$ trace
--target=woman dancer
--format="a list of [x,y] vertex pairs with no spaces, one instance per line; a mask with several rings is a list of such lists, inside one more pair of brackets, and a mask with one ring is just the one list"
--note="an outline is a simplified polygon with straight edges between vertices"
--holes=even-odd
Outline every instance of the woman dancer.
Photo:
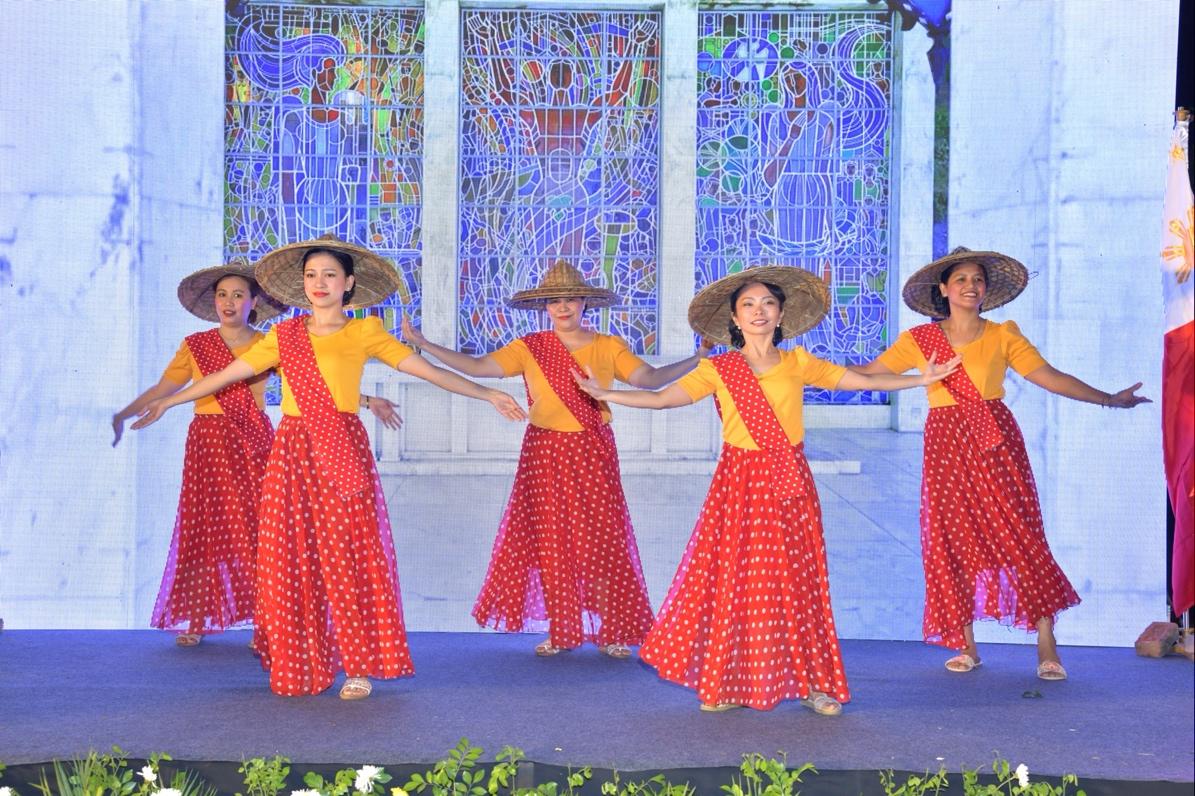
[[[257,506],[273,429],[262,409],[266,373],[197,401],[186,441],[182,485],[172,542],[151,623],[152,627],[176,630],[176,643],[182,647],[196,646],[203,637],[253,620]],[[266,322],[283,309],[260,291],[251,266],[239,261],[194,272],[180,282],[177,293],[181,306],[205,321],[220,323],[218,327],[186,337],[158,382],[113,416],[114,446],[120,442],[125,421],[139,413],[152,400],[174,394],[189,382],[221,369],[264,336],[249,325]],[[363,395],[366,405],[388,426],[398,428],[402,423],[389,400]]]
[[692,369],[708,350],[705,346],[689,358],[656,369],[633,354],[621,338],[594,332],[583,324],[584,310],[618,303],[615,293],[587,283],[574,267],[562,261],[550,268],[537,287],[517,293],[506,302],[514,308],[546,311],[552,330],[525,335],[491,354],[475,357],[432,343],[404,320],[404,337],[455,369],[474,377],[524,376],[531,410],[510,499],[500,524],[487,575],[472,614],[480,625],[513,632],[549,630],[549,638],[535,647],[536,655],[552,656],[588,641],[613,658],[626,658],[651,626],[652,616],[634,534],[623,492],[609,409],[581,392],[571,376],[583,366],[589,368],[599,383],[608,387],[614,379],[642,388],[661,387]]
[[923,630],[925,641],[960,651],[944,664],[949,671],[966,673],[982,665],[973,635],[974,620],[989,618],[1037,633],[1038,677],[1049,681],[1066,679],[1053,632],[1056,615],[1081,601],[1057,564],[1046,541],[1036,487],[1020,429],[1003,401],[1005,372],[1009,366],[1027,380],[1058,395],[1107,407],[1129,408],[1150,400],[1134,394],[1141,384],[1108,394],[1050,366],[1011,320],[1000,324],[981,318],[981,312],[1005,305],[1021,293],[1029,277],[1023,264],[1001,253],[960,248],[918,270],[903,286],[903,301],[916,312],[937,319],[902,333],[892,347],[857,372],[888,375],[923,366],[929,357],[962,356],[962,367],[946,380],[927,388],[930,409],[925,426],[921,499],[921,540],[926,589]]
[[924,376],[861,376],[814,357],[800,347],[782,352],[776,345],[815,326],[828,311],[828,291],[822,280],[799,268],[767,265],[722,278],[703,289],[689,306],[691,328],[710,340],[730,343],[734,350],[701,362],[695,371],[660,392],[608,390],[591,377],[578,382],[595,399],[631,406],[660,409],[687,405],[714,393],[723,426],[723,447],[708,493],[669,593],[639,655],[665,679],[696,689],[703,710],[719,711],[742,706],[768,710],[783,700],[795,698],[821,715],[837,715],[849,696],[830,604],[820,503],[803,451],[803,386],[842,390],[898,390],[938,381],[957,366],[957,358],[940,365],[930,359]]
[[344,309],[378,304],[400,286],[391,263],[365,249],[328,237],[286,246],[267,254],[256,266],[261,286],[283,303],[310,308],[311,313],[276,324],[265,337],[233,363],[175,395],[149,403],[135,429],[153,423],[168,407],[196,399],[281,364],[283,379],[283,418],[271,449],[262,491],[257,582],[257,623],[264,637],[262,664],[269,672],[272,691],[284,695],[317,694],[330,686],[341,667],[347,678],[340,691],[341,699],[364,699],[371,691],[370,677],[393,678],[413,673],[402,616],[391,532],[384,500],[365,430],[356,416],[360,380],[366,360],[373,358],[453,392],[488,401],[510,420],[526,417],[516,402],[504,393],[478,385],[428,363],[387,333],[378,318],[347,319]]

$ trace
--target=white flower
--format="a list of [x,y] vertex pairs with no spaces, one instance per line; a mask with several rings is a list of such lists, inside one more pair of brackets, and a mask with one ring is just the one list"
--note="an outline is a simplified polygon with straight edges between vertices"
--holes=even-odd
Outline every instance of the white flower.
[[357,770],[354,785],[354,790],[364,793],[369,793],[372,791],[374,779],[383,771],[380,767],[369,765],[365,765]]
[[1029,786],[1029,772],[1026,764],[1022,763],[1015,768],[1015,773],[1019,786],[1023,788]]
[[155,796],[183,796],[180,790],[173,788],[161,788],[155,792]]
[[15,791],[11,787],[5,786],[0,788],[0,796],[16,796]]
[[148,765],[146,765],[138,772],[145,782],[151,784],[157,781],[157,775],[152,767]]

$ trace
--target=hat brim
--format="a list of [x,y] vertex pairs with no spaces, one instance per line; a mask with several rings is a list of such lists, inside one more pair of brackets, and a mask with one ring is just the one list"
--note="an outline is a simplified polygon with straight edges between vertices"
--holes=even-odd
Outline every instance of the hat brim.
[[358,309],[373,306],[386,300],[402,287],[402,281],[394,265],[388,260],[365,248],[337,240],[316,239],[283,246],[266,254],[255,266],[256,277],[264,291],[287,306],[310,309],[311,305],[303,289],[303,258],[309,250],[318,248],[342,252],[351,256],[354,264],[354,286],[352,300],[344,305],[346,309]]
[[591,286],[566,287],[553,287],[537,288],[521,291],[506,299],[506,304],[513,308],[531,310],[543,309],[548,300],[562,298],[568,299],[579,298],[586,300],[586,309],[611,307],[619,303],[619,297],[614,292],[607,289]]
[[819,277],[801,268],[793,266],[761,266],[740,271],[722,278],[708,285],[695,295],[689,304],[688,315],[689,325],[696,333],[713,342],[725,345],[730,345],[729,323],[732,315],[730,296],[741,286],[750,282],[764,282],[776,285],[785,293],[784,312],[780,328],[784,339],[795,337],[815,327],[829,311],[829,286]]
[[902,289],[902,298],[908,307],[918,313],[933,318],[944,317],[931,298],[937,293],[943,271],[952,266],[964,262],[977,262],[984,268],[987,276],[986,292],[980,311],[993,310],[1014,300],[1026,288],[1029,278],[1029,273],[1026,267],[1016,259],[994,251],[959,251],[943,256],[924,266],[909,277]]
[[227,276],[238,276],[250,282],[257,290],[254,322],[259,324],[269,320],[284,312],[285,308],[265,292],[256,278],[254,268],[246,263],[231,263],[223,265],[205,268],[188,275],[179,283],[177,294],[179,302],[188,312],[206,321],[219,323],[220,319],[215,309],[214,294],[216,285]]

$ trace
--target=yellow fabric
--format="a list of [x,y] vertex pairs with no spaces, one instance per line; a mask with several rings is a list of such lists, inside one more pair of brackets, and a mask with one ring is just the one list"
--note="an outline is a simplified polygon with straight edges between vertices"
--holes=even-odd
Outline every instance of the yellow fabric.
[[[526,344],[520,338],[489,355],[501,366],[505,376],[523,375],[531,398],[531,406],[529,412],[530,423],[541,428],[558,431],[575,432],[583,430],[581,425],[553,391]],[[571,353],[582,369],[588,366],[603,387],[609,388],[615,378],[626,384],[632,372],[646,363],[629,350],[625,341],[617,336],[596,334],[591,343]],[[608,407],[602,404],[602,417],[606,423],[610,423],[611,415]]]
[[[809,385],[826,389],[835,389],[846,371],[844,367],[827,362],[812,355],[800,346],[790,351],[780,350],[781,362],[757,377],[765,397],[775,413],[791,444],[795,445],[803,441],[803,387]],[[758,450],[759,446],[753,440],[724,383],[710,360],[704,358],[694,370],[676,382],[695,402],[715,392],[721,408],[724,442],[739,448]]]
[[[954,349],[963,356],[963,368],[986,401],[1005,397],[1004,382],[1007,368],[1012,367],[1021,377],[1047,364],[1035,347],[1024,337],[1014,321],[999,323],[985,320],[985,327],[979,337],[960,349]],[[904,331],[892,346],[878,357],[878,361],[895,373],[925,368],[926,360],[910,332]],[[937,382],[926,387],[930,408],[955,405],[955,401],[943,383]]]
[[[180,385],[199,380],[204,376],[191,354],[185,339],[163,373],[163,378]],[[216,414],[223,414],[215,395],[198,399],[194,403],[194,412],[201,415]],[[259,409],[264,407],[264,394],[269,374],[264,374],[247,381]],[[258,341],[265,336],[256,331],[250,341],[244,345],[231,349],[233,356],[237,357],[246,352]]]
[[[366,360],[377,359],[394,368],[415,352],[387,332],[378,317],[370,316],[351,320],[341,329],[331,334],[320,336],[309,335],[319,370],[333,397],[339,412],[357,413],[360,401],[360,384]],[[278,339],[275,326],[247,352],[239,357],[258,373],[279,365]],[[281,409],[285,416],[302,416],[283,371]]]

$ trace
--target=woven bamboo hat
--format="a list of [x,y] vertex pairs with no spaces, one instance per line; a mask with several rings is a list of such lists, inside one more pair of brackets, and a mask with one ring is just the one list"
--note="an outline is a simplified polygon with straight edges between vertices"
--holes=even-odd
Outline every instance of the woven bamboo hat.
[[1009,303],[1023,291],[1029,279],[1029,272],[1022,263],[1006,255],[992,251],[973,251],[960,246],[918,270],[907,280],[902,290],[902,296],[907,306],[919,313],[934,318],[942,317],[942,313],[935,305],[933,297],[939,294],[939,285],[943,271],[951,266],[964,262],[975,262],[983,267],[987,276],[987,288],[981,310],[988,311]]
[[177,294],[179,301],[188,312],[206,321],[219,322],[214,303],[215,288],[219,281],[228,276],[238,276],[247,280],[257,291],[257,300],[253,318],[253,323],[261,323],[274,317],[283,312],[285,308],[262,290],[255,276],[254,268],[244,260],[236,259],[226,264],[202,269],[187,276],[179,283]]
[[303,288],[303,258],[310,249],[319,248],[338,251],[350,255],[353,260],[355,283],[352,300],[344,305],[347,310],[372,306],[382,302],[401,287],[401,279],[395,267],[390,261],[363,247],[348,243],[329,233],[317,239],[286,245],[269,252],[255,266],[256,277],[263,289],[276,299],[289,306],[304,308],[311,308]]
[[547,300],[557,298],[585,298],[587,308],[608,307],[618,303],[618,296],[613,291],[586,282],[579,271],[568,262],[561,260],[549,268],[535,288],[517,292],[506,300],[509,307],[520,309],[542,309]]
[[704,338],[723,345],[730,344],[729,323],[733,314],[729,300],[732,293],[744,284],[751,282],[766,282],[780,287],[785,295],[781,328],[783,337],[787,339],[801,334],[817,325],[829,311],[829,293],[827,284],[817,276],[801,268],[792,266],[762,266],[744,270],[724,277],[706,286],[691,300],[688,311],[689,326]]

